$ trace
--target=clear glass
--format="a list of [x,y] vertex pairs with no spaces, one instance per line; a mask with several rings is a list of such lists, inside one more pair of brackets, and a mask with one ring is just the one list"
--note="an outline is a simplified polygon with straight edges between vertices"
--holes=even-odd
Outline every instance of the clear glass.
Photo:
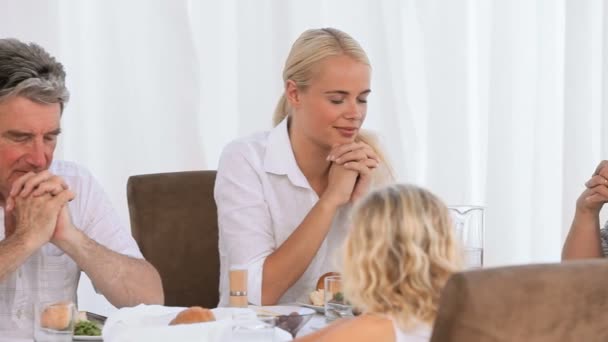
[[459,206],[448,206],[454,223],[456,234],[463,248],[465,268],[470,269],[475,269],[482,268],[484,263],[484,227],[485,221],[484,212],[485,208],[480,206],[464,205]]
[[345,299],[343,293],[343,285],[341,276],[329,276],[325,278],[324,290],[325,298],[325,317],[327,322],[330,322],[336,319],[353,316],[352,307]]
[[73,332],[77,315],[77,310],[74,303],[67,301],[61,302],[43,302],[34,304],[34,340],[37,342],[71,342],[73,337]]
[[271,342],[275,341],[275,336],[276,316],[257,315],[256,317],[255,313],[247,312],[239,312],[233,314],[232,341],[247,341],[256,342],[269,341]]

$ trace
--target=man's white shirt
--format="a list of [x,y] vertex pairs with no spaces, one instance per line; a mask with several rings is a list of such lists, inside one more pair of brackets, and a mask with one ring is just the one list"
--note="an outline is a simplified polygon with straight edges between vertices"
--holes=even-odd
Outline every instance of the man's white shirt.
[[[76,292],[80,275],[80,269],[68,255],[51,243],[47,243],[39,250],[29,257],[23,265],[0,281],[0,336],[31,337],[33,332],[33,309],[36,302],[51,302],[59,300],[70,300],[77,303]],[[116,252],[136,258],[143,258],[136,243],[112,206],[107,196],[101,187],[88,171],[74,163],[63,161],[54,161],[48,171],[61,177],[77,196],[68,204],[72,220],[75,226],[96,242]],[[0,240],[5,239],[4,218],[4,211],[0,207]]]

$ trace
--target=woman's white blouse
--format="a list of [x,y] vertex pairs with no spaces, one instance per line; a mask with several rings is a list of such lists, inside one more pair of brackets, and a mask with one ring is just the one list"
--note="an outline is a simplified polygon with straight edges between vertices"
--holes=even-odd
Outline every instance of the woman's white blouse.
[[[220,306],[228,306],[229,292],[228,274],[231,266],[245,267],[248,271],[248,299],[251,304],[261,305],[262,270],[265,259],[279,247],[299,225],[318,200],[318,197],[297,165],[288,135],[287,120],[284,121],[270,131],[234,141],[225,147],[220,158],[214,194],[218,211],[220,267]],[[347,232],[347,216],[350,206],[344,206],[336,213],[329,232],[311,263],[299,280],[280,298],[279,303],[308,302],[308,294],[315,289],[318,278],[326,272],[339,270],[340,249]]]

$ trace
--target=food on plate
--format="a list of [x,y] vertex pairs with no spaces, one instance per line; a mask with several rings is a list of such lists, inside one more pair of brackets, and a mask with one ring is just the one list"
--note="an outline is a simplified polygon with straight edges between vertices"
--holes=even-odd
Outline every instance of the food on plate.
[[309,296],[310,302],[313,304],[311,305],[319,306],[323,306],[324,304],[324,290],[322,289],[318,290],[316,290],[311,292]]
[[208,309],[198,306],[194,306],[179,312],[176,316],[168,325],[188,324],[215,321],[215,317],[212,311]]
[[276,326],[288,332],[294,336],[296,331],[302,322],[303,318],[296,312],[292,312],[288,315],[281,315],[277,317]]
[[80,320],[76,325],[74,329],[74,335],[83,336],[101,336],[101,330],[99,326],[93,322],[90,321],[85,319],[86,320]]
[[73,304],[65,302],[60,302],[51,304],[44,308],[40,316],[40,323],[41,327],[56,330],[65,330],[70,328],[70,324],[72,320],[72,312]]
[[335,293],[331,301],[334,302],[339,303],[343,303],[344,301],[344,294],[343,296],[342,292],[339,292]]
[[88,320],[87,316],[87,312],[85,311],[78,311],[76,319],[76,322],[84,321]]
[[337,276],[340,274],[336,272],[327,272],[320,277],[317,282],[317,286],[316,290],[310,293],[309,298],[312,305],[318,306],[322,306],[325,304],[324,301],[324,297],[325,295],[324,290],[325,282],[325,278],[329,276]]

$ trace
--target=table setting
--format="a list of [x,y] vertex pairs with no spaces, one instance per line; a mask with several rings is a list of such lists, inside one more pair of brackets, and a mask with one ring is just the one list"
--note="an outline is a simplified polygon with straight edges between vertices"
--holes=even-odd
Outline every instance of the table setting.
[[134,307],[121,309],[109,316],[103,328],[103,342],[157,341],[272,341],[277,342],[290,341],[296,336],[301,336],[319,329],[326,325],[325,317],[312,309],[293,305],[263,306],[250,306],[246,308],[217,308],[209,310],[213,313],[214,320],[200,323],[168,325],[179,313],[187,309],[182,307],[167,307],[159,305],[141,305]]

